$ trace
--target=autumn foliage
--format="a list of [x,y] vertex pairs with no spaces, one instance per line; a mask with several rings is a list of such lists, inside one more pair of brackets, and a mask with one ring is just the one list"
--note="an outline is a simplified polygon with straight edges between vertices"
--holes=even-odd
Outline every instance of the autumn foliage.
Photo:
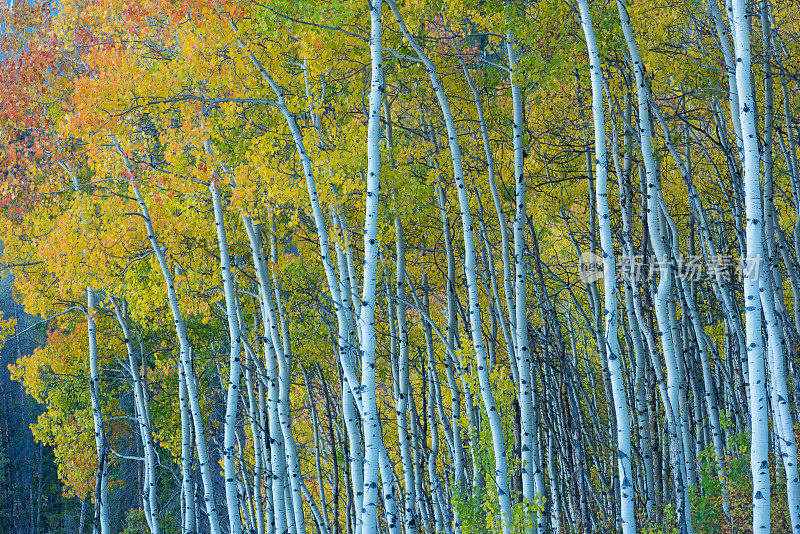
[[[269,534],[274,484],[302,478],[302,497],[285,492],[309,527],[330,534],[357,532],[353,455],[362,413],[341,358],[350,358],[359,377],[359,352],[341,341],[342,316],[352,318],[348,343],[357,345],[362,300],[370,65],[368,2],[195,0],[63,0],[57,4],[16,2],[0,11],[0,235],[3,269],[13,270],[15,298],[47,325],[44,345],[12,366],[12,374],[45,409],[32,429],[36,439],[53,447],[64,495],[85,499],[99,487],[87,316],[96,319],[99,391],[112,499],[145,507],[142,465],[151,435],[159,518],[162,525],[187,524],[187,507],[196,508],[197,524],[208,529],[196,428],[185,388],[195,380],[221,522],[228,525],[223,500],[224,425],[231,371],[229,326],[235,321],[241,332],[239,402],[235,417],[237,502],[245,530]],[[515,529],[528,532],[537,517],[546,517],[551,531],[619,527],[615,416],[603,346],[598,286],[581,282],[577,266],[581,251],[597,250],[590,93],[586,54],[575,8],[568,2],[398,1],[405,23],[433,61],[458,132],[476,249],[480,320],[508,456]],[[500,497],[493,481],[496,457],[481,395],[464,271],[467,260],[445,115],[426,68],[405,37],[392,10],[384,6],[378,233],[376,396],[386,457],[394,471],[396,506],[402,507],[409,479],[416,489],[417,528],[430,531],[500,532]],[[686,437],[667,436],[666,414],[657,394],[661,358],[653,308],[654,279],[643,280],[629,296],[619,283],[621,350],[634,438],[636,511],[640,529],[671,528],[673,500],[669,439],[693,450],[687,458],[696,527],[748,529],[750,494],[746,457],[746,380],[737,338],[743,308],[740,280],[718,283],[708,278],[676,288],[670,303],[676,338],[683,344]],[[717,31],[703,3],[660,4],[641,0],[628,6],[651,86],[659,177],[676,257],[710,255],[704,229],[721,255],[738,259],[743,251],[743,202],[735,135],[727,100],[730,89]],[[762,19],[752,15],[756,97],[765,103],[765,57],[773,63],[775,234],[782,239],[773,253],[782,320],[796,418],[798,282],[800,180],[796,154],[800,20],[796,2],[770,1],[771,53],[761,42]],[[617,14],[612,5],[592,5],[603,64],[609,136],[609,200],[617,255],[629,234],[636,254],[650,256],[645,205],[648,195],[636,126],[636,89]],[[512,84],[521,88],[524,104],[522,171],[528,190],[523,229],[538,459],[544,492],[533,502],[522,499],[519,384],[513,344],[511,234],[515,210]],[[727,421],[724,469],[733,485],[723,490],[710,434],[699,344],[709,347],[712,388]],[[290,451],[295,442],[298,476],[267,474],[268,451]],[[785,478],[780,456],[773,456],[775,517],[784,520]],[[219,225],[226,234],[235,303],[226,292]],[[400,391],[400,352],[407,350],[409,397]],[[689,190],[690,181],[709,216],[703,229]],[[698,309],[705,339],[697,340],[687,310]],[[520,65],[510,72],[507,36],[514,36]],[[643,303],[636,338],[630,335],[634,299]],[[277,423],[272,398],[285,403],[290,422]],[[407,440],[414,469],[404,478],[403,453]],[[260,259],[273,288],[265,292],[258,268]],[[121,531],[128,511],[115,511],[114,530]],[[637,361],[634,344],[644,344],[648,357]],[[94,309],[87,306],[87,286],[98,296]],[[215,216],[214,191],[221,196],[221,221]],[[332,297],[330,269],[343,300]],[[400,418],[395,411],[401,396],[409,404]],[[692,176],[683,174],[675,158],[684,158]],[[621,215],[623,203],[634,213],[630,222]],[[461,481],[454,457],[464,459]],[[189,481],[196,501],[186,504]]]

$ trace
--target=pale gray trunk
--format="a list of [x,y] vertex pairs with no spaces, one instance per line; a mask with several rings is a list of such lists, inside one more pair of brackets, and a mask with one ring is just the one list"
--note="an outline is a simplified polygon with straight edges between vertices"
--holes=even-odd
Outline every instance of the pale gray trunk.
[[95,294],[91,287],[87,287],[87,307],[86,311],[89,349],[90,393],[92,409],[96,450],[98,462],[97,471],[97,481],[95,495],[96,508],[95,519],[95,528],[100,530],[94,534],[111,534],[111,527],[109,510],[108,477],[108,457],[106,437],[100,400],[99,387],[99,360],[96,336],[95,309]]

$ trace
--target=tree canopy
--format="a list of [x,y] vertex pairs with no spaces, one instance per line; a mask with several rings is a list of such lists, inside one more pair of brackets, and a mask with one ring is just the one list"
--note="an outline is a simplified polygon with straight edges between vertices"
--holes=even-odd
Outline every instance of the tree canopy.
[[[63,0],[18,2],[0,10],[0,235],[3,269],[14,273],[14,297],[48,329],[43,345],[11,365],[11,374],[44,409],[31,426],[35,439],[52,448],[65,499],[92,500],[85,520],[97,532],[400,534],[503,532],[800,532],[800,488],[796,445],[800,375],[800,130],[800,9],[791,1],[588,2],[428,1]],[[19,331],[12,318],[0,323],[1,338]]]

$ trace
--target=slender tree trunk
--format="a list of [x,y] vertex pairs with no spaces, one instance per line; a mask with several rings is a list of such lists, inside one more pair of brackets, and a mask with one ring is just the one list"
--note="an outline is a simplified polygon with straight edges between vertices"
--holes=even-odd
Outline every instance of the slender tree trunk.
[[[689,534],[693,531],[689,504],[686,498],[685,481],[682,472],[685,466],[680,417],[679,378],[680,374],[667,305],[673,293],[673,274],[669,261],[671,251],[664,246],[662,229],[665,223],[661,215],[662,208],[661,189],[651,142],[652,132],[650,108],[650,93],[645,71],[632,30],[626,6],[622,0],[617,0],[617,6],[623,32],[630,55],[636,83],[639,108],[638,126],[647,188],[646,221],[651,245],[655,255],[654,259],[662,264],[654,304],[667,373],[666,395],[662,396],[667,414],[673,417],[667,417],[670,449],[670,462],[672,467],[679,528],[682,534]],[[660,362],[653,362],[653,368],[658,372],[661,368]]]
[[87,287],[87,321],[89,348],[90,378],[90,392],[94,426],[94,431],[98,463],[97,472],[97,480],[95,494],[95,534],[111,534],[111,529],[109,509],[107,447],[99,390],[99,359],[97,346],[95,316],[96,312],[95,305],[95,294],[91,287]]
[[469,314],[472,340],[474,346],[480,389],[490,426],[495,460],[495,482],[497,486],[504,534],[509,534],[511,523],[511,504],[507,475],[508,471],[504,437],[500,419],[490,381],[488,365],[481,327],[481,314],[476,272],[476,254],[474,244],[472,216],[470,210],[457,131],[448,100],[440,83],[435,66],[408,30],[402,16],[393,0],[387,0],[404,36],[426,67],[432,86],[445,119],[450,151],[461,214],[465,252],[464,268],[469,299]]
[[763,230],[764,223],[760,179],[760,154],[755,114],[756,110],[751,81],[751,56],[746,6],[744,0],[733,0],[732,30],[735,38],[736,78],[739,100],[738,114],[742,128],[743,145],[740,153],[744,174],[746,226],[746,251],[744,284],[745,316],[748,367],[750,390],[750,414],[752,433],[750,457],[753,482],[753,532],[770,532],[770,479],[768,453],[769,449],[769,434],[764,353],[764,344],[762,336],[762,307],[760,295],[760,280],[764,269]]
[[[174,280],[166,258],[166,248],[159,244],[147,206],[135,181],[131,179],[130,183],[146,227],[149,242],[158,262],[167,287],[167,297],[180,347],[180,372],[185,378],[188,399],[201,475],[203,481],[205,505],[211,534],[219,534],[220,532],[209,459],[205,428],[200,405],[198,384],[193,365],[193,351],[188,335],[187,328],[180,311]],[[123,153],[117,141],[113,138],[114,144],[131,176],[135,176],[135,170]]]
[[[235,292],[220,192],[216,176],[212,175],[209,187],[211,192],[218,244],[220,251],[220,266],[226,305],[226,318],[230,343],[229,360],[229,369],[224,424],[223,461],[226,501],[229,523],[230,534],[241,534],[242,528],[237,488],[236,459],[236,436],[239,389],[241,378],[241,338],[240,327],[236,311]],[[210,153],[210,140],[205,140],[206,150]]]
[[602,72],[602,67],[593,28],[588,0],[579,0],[581,20],[589,56],[589,67],[592,86],[592,108],[594,124],[595,146],[596,204],[598,213],[604,277],[604,338],[615,409],[618,473],[620,488],[621,525],[624,533],[633,533],[637,530],[634,514],[634,502],[630,427],[618,335],[618,318],[616,280],[616,267],[607,194],[607,159]]
[[142,502],[146,521],[152,534],[160,534],[160,527],[156,469],[155,446],[152,434],[152,426],[149,408],[145,390],[139,371],[139,362],[134,347],[127,315],[125,303],[120,304],[115,299],[111,298],[117,320],[122,330],[128,354],[128,362],[132,379],[132,386],[140,437],[142,442],[144,461],[144,484],[142,490]]

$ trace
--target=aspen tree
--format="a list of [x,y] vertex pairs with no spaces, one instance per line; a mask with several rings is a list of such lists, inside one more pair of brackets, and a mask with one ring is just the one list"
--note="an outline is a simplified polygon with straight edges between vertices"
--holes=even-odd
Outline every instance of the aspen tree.
[[[204,488],[204,500],[210,528],[212,534],[219,534],[219,523],[211,476],[204,423],[200,407],[198,385],[192,362],[193,356],[193,349],[189,340],[186,326],[179,307],[173,276],[166,259],[165,249],[159,242],[154,230],[148,207],[135,180],[131,179],[130,184],[132,189],[147,231],[148,240],[157,259],[162,275],[167,286],[167,297],[180,347],[180,375],[185,382],[200,470]],[[114,145],[132,178],[134,170],[122,151],[118,142],[113,138]]]
[[693,531],[688,499],[688,490],[686,486],[684,456],[680,418],[681,406],[679,395],[679,369],[668,309],[668,303],[673,293],[673,273],[669,261],[671,251],[664,246],[664,240],[661,192],[651,141],[653,135],[650,108],[650,93],[644,65],[640,57],[625,4],[620,0],[616,3],[620,20],[634,71],[639,112],[638,121],[639,140],[645,169],[647,198],[647,227],[656,261],[661,262],[660,277],[656,291],[654,305],[667,372],[666,396],[662,399],[670,404],[664,410],[672,413],[672,418],[668,417],[669,431],[670,463],[672,467],[679,525],[682,533],[689,534]]
[[95,494],[96,508],[94,526],[97,534],[111,534],[111,525],[109,511],[110,505],[108,487],[108,446],[100,402],[99,387],[99,359],[97,345],[95,317],[96,312],[95,295],[92,287],[87,287],[86,293],[88,338],[89,342],[90,384],[92,409],[97,457],[98,461],[97,474],[97,482]]
[[763,237],[764,222],[760,178],[760,154],[755,116],[756,108],[751,81],[750,37],[745,4],[743,0],[732,0],[732,16],[731,27],[734,38],[734,47],[736,59],[736,81],[739,97],[738,115],[742,130],[742,146],[739,153],[744,173],[746,228],[746,248],[744,290],[745,324],[747,343],[747,355],[750,398],[750,417],[752,428],[750,460],[753,483],[753,532],[770,532],[770,478],[768,457],[769,447],[769,436],[765,365],[764,360],[764,343],[762,335],[762,306],[759,287],[761,279],[765,276]]
[[511,515],[511,504],[507,478],[507,461],[500,419],[490,381],[481,326],[476,273],[476,256],[473,234],[473,223],[464,176],[457,130],[450,109],[450,105],[438,78],[436,67],[408,30],[402,16],[393,0],[387,0],[404,36],[425,66],[445,120],[449,145],[461,214],[465,253],[465,261],[464,268],[469,296],[469,314],[471,334],[477,362],[480,391],[491,429],[495,464],[495,483],[497,484],[503,528],[505,534],[510,531]]
[[604,278],[604,337],[616,416],[618,473],[621,495],[621,520],[623,532],[632,533],[636,531],[634,512],[633,477],[631,458],[631,441],[627,402],[618,337],[618,320],[616,278],[616,263],[613,248],[610,213],[608,205],[607,190],[608,177],[603,86],[603,72],[594,32],[588,0],[579,0],[581,21],[589,56],[589,66],[592,89],[592,107],[594,127],[595,147],[596,204],[598,213]]
[[[140,437],[142,442],[145,468],[144,485],[142,489],[145,519],[151,534],[160,534],[160,529],[158,491],[156,464],[156,450],[152,430],[152,421],[149,402],[146,395],[146,390],[141,377],[132,338],[126,310],[126,304],[117,302],[115,298],[110,298],[118,322],[123,333],[125,343],[128,354],[128,364],[130,371]],[[189,478],[185,475],[184,481]]]

